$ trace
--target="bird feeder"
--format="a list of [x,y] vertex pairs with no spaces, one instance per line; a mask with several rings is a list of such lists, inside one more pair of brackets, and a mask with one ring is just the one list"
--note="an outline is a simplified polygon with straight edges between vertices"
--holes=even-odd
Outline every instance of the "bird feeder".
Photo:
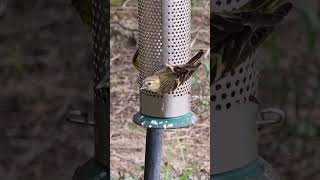
[[110,142],[109,138],[110,134],[110,121],[109,117],[110,111],[109,105],[110,103],[110,99],[106,97],[110,95],[109,87],[96,88],[97,84],[105,77],[109,78],[108,68],[106,70],[105,63],[108,58],[109,60],[109,42],[107,41],[107,37],[109,34],[109,1],[91,0],[93,24],[92,25],[93,52],[94,56],[93,60],[94,76],[93,74],[94,88],[94,131],[95,143],[94,150],[95,148],[94,157],[89,160],[83,165],[78,167],[73,176],[73,180],[105,180],[110,179]]
[[[143,80],[165,66],[165,64],[178,65],[185,64],[190,58],[190,49],[191,37],[190,33],[191,23],[191,0],[138,0],[138,16],[139,32],[138,39],[139,53],[138,60],[140,65],[139,70],[139,87],[141,87]],[[151,128],[169,129],[186,127],[192,125],[197,119],[190,109],[190,82],[187,81],[175,90],[165,95],[160,95],[151,91],[143,90],[140,91],[140,112],[133,117],[135,123],[144,127]]]
[[[139,75],[138,80],[140,89],[142,87],[143,81],[146,78],[153,75],[157,71],[165,67],[166,64],[175,65],[179,65],[184,64],[190,60],[190,50],[191,36],[190,32],[191,24],[191,0],[138,0],[138,23],[139,27],[138,42],[139,53],[138,57],[139,67]],[[193,124],[196,120],[195,115],[191,112],[190,103],[191,98],[190,93],[190,83],[188,80],[173,91],[166,94],[162,95],[146,90],[140,90],[140,111],[133,116],[133,121],[140,126],[147,128],[146,143],[145,167],[144,180],[160,180],[162,137],[163,129],[171,129],[187,127]]]
[[[265,175],[265,167],[267,167],[267,163],[259,158],[257,148],[257,130],[256,123],[258,115],[258,105],[250,101],[250,96],[257,96],[258,73],[254,55],[241,64],[231,73],[226,74],[226,76],[220,80],[211,84],[210,89],[211,95],[210,104],[211,108],[210,139],[210,158],[211,156],[210,170],[211,180],[240,180],[249,178],[254,179],[271,179]],[[240,7],[249,2],[251,0],[211,0],[211,11],[218,12],[226,12]],[[273,179],[277,179],[274,175]],[[268,171],[272,169],[270,167]]]

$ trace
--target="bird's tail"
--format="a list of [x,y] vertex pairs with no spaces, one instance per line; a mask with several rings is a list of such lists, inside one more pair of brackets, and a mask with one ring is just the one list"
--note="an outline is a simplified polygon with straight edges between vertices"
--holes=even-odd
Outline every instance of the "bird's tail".
[[186,66],[195,67],[200,65],[201,63],[201,58],[204,53],[203,49],[202,51],[201,49],[197,54],[190,59],[185,65]]

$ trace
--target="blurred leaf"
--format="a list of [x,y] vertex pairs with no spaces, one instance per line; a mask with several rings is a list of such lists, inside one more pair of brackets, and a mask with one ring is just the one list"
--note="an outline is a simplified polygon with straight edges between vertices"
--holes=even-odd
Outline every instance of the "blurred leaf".
[[192,168],[187,168],[183,169],[183,173],[182,174],[179,178],[179,180],[191,180],[192,178],[192,174],[200,169],[198,168],[194,165],[193,164]]
[[287,136],[290,137],[298,137],[302,138],[306,140],[312,139],[314,137],[319,133],[318,130],[311,122],[307,121],[299,121],[294,123],[288,124],[287,128]]
[[196,0],[192,0],[191,3],[191,15],[194,16],[195,14],[194,6],[195,8],[196,6]]
[[209,78],[210,74],[210,64],[207,60],[204,64],[203,62],[203,65],[205,69],[206,77]]
[[318,36],[320,29],[320,22],[318,16],[319,16],[319,12],[317,12],[317,15],[313,14],[305,0],[297,0],[297,11],[305,25],[306,37],[308,41],[308,49],[310,52],[314,52],[316,45]]
[[200,79],[197,73],[194,73],[192,76],[192,80],[194,83],[198,83],[200,80]]
[[296,131],[298,135],[304,138],[308,139],[316,136],[317,134],[317,130],[311,123],[306,121],[303,121],[299,123],[298,124]]
[[191,171],[188,169],[183,171],[183,175],[179,177],[179,180],[189,180],[190,179],[192,175],[192,171]]
[[123,1],[124,0],[111,0],[110,2],[111,6],[118,6],[122,5]]
[[163,168],[162,167],[163,175],[164,175],[163,178],[165,180],[169,180],[173,179],[173,176],[172,169],[168,163],[166,162],[165,161]]

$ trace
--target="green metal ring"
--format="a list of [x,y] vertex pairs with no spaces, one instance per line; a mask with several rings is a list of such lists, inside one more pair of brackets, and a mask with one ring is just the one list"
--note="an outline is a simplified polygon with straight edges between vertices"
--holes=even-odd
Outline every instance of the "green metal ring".
[[133,116],[133,120],[136,124],[146,128],[168,129],[173,129],[189,127],[190,126],[196,122],[197,118],[194,114],[194,113],[191,112],[185,115],[177,117],[169,118],[163,118],[148,116],[138,112]]
[[238,169],[234,170],[219,174],[213,175],[210,178],[210,180],[246,180],[250,179],[255,180],[259,178],[259,177],[263,175],[263,165],[261,161],[260,160],[256,160]]
[[108,176],[104,167],[98,162],[92,158],[93,159],[88,160],[86,163],[81,166],[77,168],[73,176],[72,180],[110,180],[110,176]]

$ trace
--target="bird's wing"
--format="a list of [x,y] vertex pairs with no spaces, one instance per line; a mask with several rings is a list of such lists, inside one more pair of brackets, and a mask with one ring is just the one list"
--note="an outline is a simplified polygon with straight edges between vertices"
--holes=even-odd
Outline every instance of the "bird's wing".
[[196,66],[200,63],[201,63],[201,57],[203,56],[204,52],[203,50],[199,50],[196,55],[195,55],[184,65],[182,66],[188,68],[192,68]]
[[139,50],[136,50],[136,51],[132,59],[132,63],[137,70],[140,70],[140,65],[138,59],[139,54]]
[[158,75],[160,80],[160,94],[165,94],[175,89],[181,84],[179,79],[176,75],[169,67],[166,67],[156,72],[155,75]]
[[250,0],[250,1],[238,9],[233,11],[240,12],[249,12],[256,11],[263,8],[263,7],[267,5],[266,4],[270,3],[270,1],[275,1],[273,0]]
[[232,12],[230,13],[234,16],[242,17],[242,21],[245,25],[256,26],[254,27],[271,26],[275,26],[279,24],[292,8],[292,2],[288,1],[289,0],[285,1],[272,0],[261,9],[255,11],[245,12]]
[[275,9],[273,12],[273,13],[282,17],[282,19],[290,12],[293,7],[293,3],[290,1],[286,1],[288,2],[283,3],[276,8]]
[[210,69],[213,72],[211,73],[210,74],[210,84],[214,84],[216,82],[220,79],[221,79],[223,74],[221,73],[224,72],[225,68],[225,66],[222,62],[222,56],[219,54],[213,54],[215,55],[211,56]]
[[212,40],[211,42],[213,46],[213,49],[212,47],[214,53],[218,53],[223,47],[226,43],[227,42],[231,40],[234,33],[238,33],[242,31],[243,31],[244,25],[242,22],[242,20],[237,17],[235,18],[225,17],[223,16],[227,16],[228,13],[220,14],[212,13],[211,15],[212,19],[212,23],[213,25],[211,30],[213,35],[211,39]]
[[245,13],[238,13],[233,15],[237,16],[242,17],[242,21],[244,25],[249,26],[253,28],[255,27],[270,26],[274,26],[279,24],[282,20],[283,16],[279,14],[272,12],[263,13],[259,12],[247,12]]
[[197,54],[190,59],[187,63],[183,65],[173,66],[167,66],[174,74],[179,80],[179,85],[181,82],[181,84],[187,81],[198,68],[200,67],[201,63],[201,58],[204,53],[203,49],[202,51],[201,49]]
[[[252,37],[250,41],[250,44],[247,44],[242,52],[238,61],[234,64],[235,68],[237,66],[246,59],[254,53],[258,48],[268,37],[273,31],[276,28],[273,26],[269,26],[271,27],[262,27],[258,28],[253,32]],[[275,9],[274,13],[280,16],[281,16],[281,22],[285,16],[289,13],[292,8],[292,3],[290,2],[286,3],[284,3],[276,9]]]
[[229,12],[218,13],[212,12],[211,15],[213,27],[217,29],[218,30],[229,33],[239,32],[242,31],[243,26],[241,17],[234,15],[233,14]]
[[274,27],[263,27],[258,29],[254,32],[250,41],[250,47],[248,43],[246,47],[245,47],[241,53],[239,60],[234,65],[234,67],[236,67],[242,63],[240,62],[242,62],[246,59],[254,54],[258,48],[267,38],[273,31],[274,29]]
[[234,40],[227,45],[222,55],[222,63],[223,63],[225,68],[223,73],[222,75],[226,73],[235,68],[234,65],[237,61],[238,62],[240,56],[243,50],[246,46],[249,41],[250,43],[250,40],[252,36],[252,30],[250,27],[246,27],[243,31],[244,32],[239,33],[234,36]]
[[274,8],[275,5],[279,5],[279,4],[287,2],[289,0],[250,0],[250,1],[238,9],[233,11],[236,12],[250,12],[268,10]]
[[262,9],[266,12],[274,12],[274,10],[282,6],[286,6],[290,4],[292,7],[292,2],[289,0],[270,0],[260,9]]
[[[231,23],[235,23],[236,17],[243,20],[243,24],[242,31],[238,33],[239,32],[228,33],[224,32],[226,37],[221,38],[212,42],[214,47],[213,53],[218,54],[222,54],[222,59],[224,71],[221,77],[227,72],[235,68],[245,60],[246,58],[254,53],[259,45],[265,40],[272,31],[274,27],[279,24],[292,8],[292,3],[288,1],[268,0],[266,3],[260,2],[264,5],[253,11],[240,12],[242,11],[240,10],[229,13],[224,13],[227,15],[221,15],[220,18],[224,18],[224,22]],[[214,37],[219,37],[219,30],[213,31]],[[233,28],[227,26],[225,28]],[[223,22],[222,20],[219,21]]]

